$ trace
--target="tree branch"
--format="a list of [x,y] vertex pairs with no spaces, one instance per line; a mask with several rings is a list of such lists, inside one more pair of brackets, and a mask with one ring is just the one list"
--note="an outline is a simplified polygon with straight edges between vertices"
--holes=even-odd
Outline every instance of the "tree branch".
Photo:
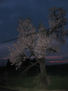
[[38,61],[32,64],[28,67],[22,72],[23,74],[28,71],[28,70],[34,66],[38,63],[40,63]]

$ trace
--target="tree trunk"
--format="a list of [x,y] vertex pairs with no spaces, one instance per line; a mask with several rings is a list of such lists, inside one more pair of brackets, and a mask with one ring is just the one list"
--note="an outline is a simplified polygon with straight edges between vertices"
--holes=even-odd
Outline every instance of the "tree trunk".
[[41,81],[43,84],[44,85],[47,87],[48,86],[48,82],[46,69],[45,65],[46,67],[45,62],[45,58],[41,58],[40,60],[39,58],[40,70]]

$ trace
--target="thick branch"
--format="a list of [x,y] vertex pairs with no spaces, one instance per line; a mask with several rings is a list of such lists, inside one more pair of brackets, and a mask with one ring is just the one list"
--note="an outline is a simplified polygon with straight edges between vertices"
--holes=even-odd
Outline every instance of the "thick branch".
[[36,62],[34,63],[29,66],[22,72],[23,74],[28,71],[28,70],[34,66],[38,63],[40,62]]

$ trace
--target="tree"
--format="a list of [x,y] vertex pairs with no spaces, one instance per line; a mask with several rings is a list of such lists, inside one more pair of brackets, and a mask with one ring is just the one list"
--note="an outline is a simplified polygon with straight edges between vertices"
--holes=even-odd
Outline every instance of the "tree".
[[13,46],[14,47],[10,48],[10,62],[11,60],[12,64],[16,64],[17,69],[19,68],[23,61],[25,61],[28,56],[26,53],[28,51],[29,51],[31,55],[29,57],[30,59],[33,55],[37,60],[37,62],[33,64],[26,69],[25,69],[26,71],[30,68],[38,63],[40,64],[40,65],[41,81],[45,84],[47,85],[48,83],[46,69],[45,67],[46,63],[46,54],[48,50],[50,52],[48,53],[53,52],[57,52],[57,50],[59,47],[58,41],[60,44],[63,40],[64,42],[64,38],[63,36],[67,33],[64,33],[64,25],[66,24],[65,13],[63,9],[61,8],[52,8],[51,10],[50,8],[49,23],[49,27],[50,28],[46,29],[43,24],[41,24],[39,25],[38,32],[36,32],[36,28],[32,25],[31,19],[28,19],[28,18],[24,20],[21,19],[19,22],[18,30],[19,34],[17,41]]
[[47,78],[47,76],[45,66],[46,54],[48,50],[50,52],[48,53],[53,52],[57,52],[60,47],[59,45],[61,45],[59,44],[64,42],[64,36],[63,35],[64,31],[64,27],[66,23],[65,15],[65,11],[61,8],[52,8],[51,10],[50,8],[49,21],[49,28],[48,32],[46,28],[45,30],[45,27],[42,25],[39,26],[39,32],[37,36],[38,36],[38,38],[37,43],[35,48],[36,52],[35,50],[35,56],[36,54],[39,59],[41,73],[41,77],[43,82],[47,84],[48,83]]

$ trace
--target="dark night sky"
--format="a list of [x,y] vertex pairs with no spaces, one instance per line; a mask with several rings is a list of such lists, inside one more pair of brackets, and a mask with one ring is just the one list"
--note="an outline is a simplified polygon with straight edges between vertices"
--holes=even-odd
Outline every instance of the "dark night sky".
[[[7,56],[8,52],[8,50],[7,46],[9,46],[13,43],[8,42],[10,43],[3,43],[2,45],[2,41],[5,41],[16,37],[17,35],[17,30],[16,30],[17,28],[19,17],[25,18],[30,17],[32,20],[34,25],[37,26],[38,26],[38,25],[41,21],[47,28],[48,24],[48,13],[49,13],[48,9],[54,7],[54,6],[64,8],[67,12],[67,16],[66,16],[68,19],[68,0],[0,0],[0,57],[4,57]],[[68,53],[68,47],[67,49],[68,44],[68,40],[67,38],[67,43],[62,47],[63,51],[59,54],[62,55],[66,54],[65,55]],[[66,27],[68,28],[67,25]]]

